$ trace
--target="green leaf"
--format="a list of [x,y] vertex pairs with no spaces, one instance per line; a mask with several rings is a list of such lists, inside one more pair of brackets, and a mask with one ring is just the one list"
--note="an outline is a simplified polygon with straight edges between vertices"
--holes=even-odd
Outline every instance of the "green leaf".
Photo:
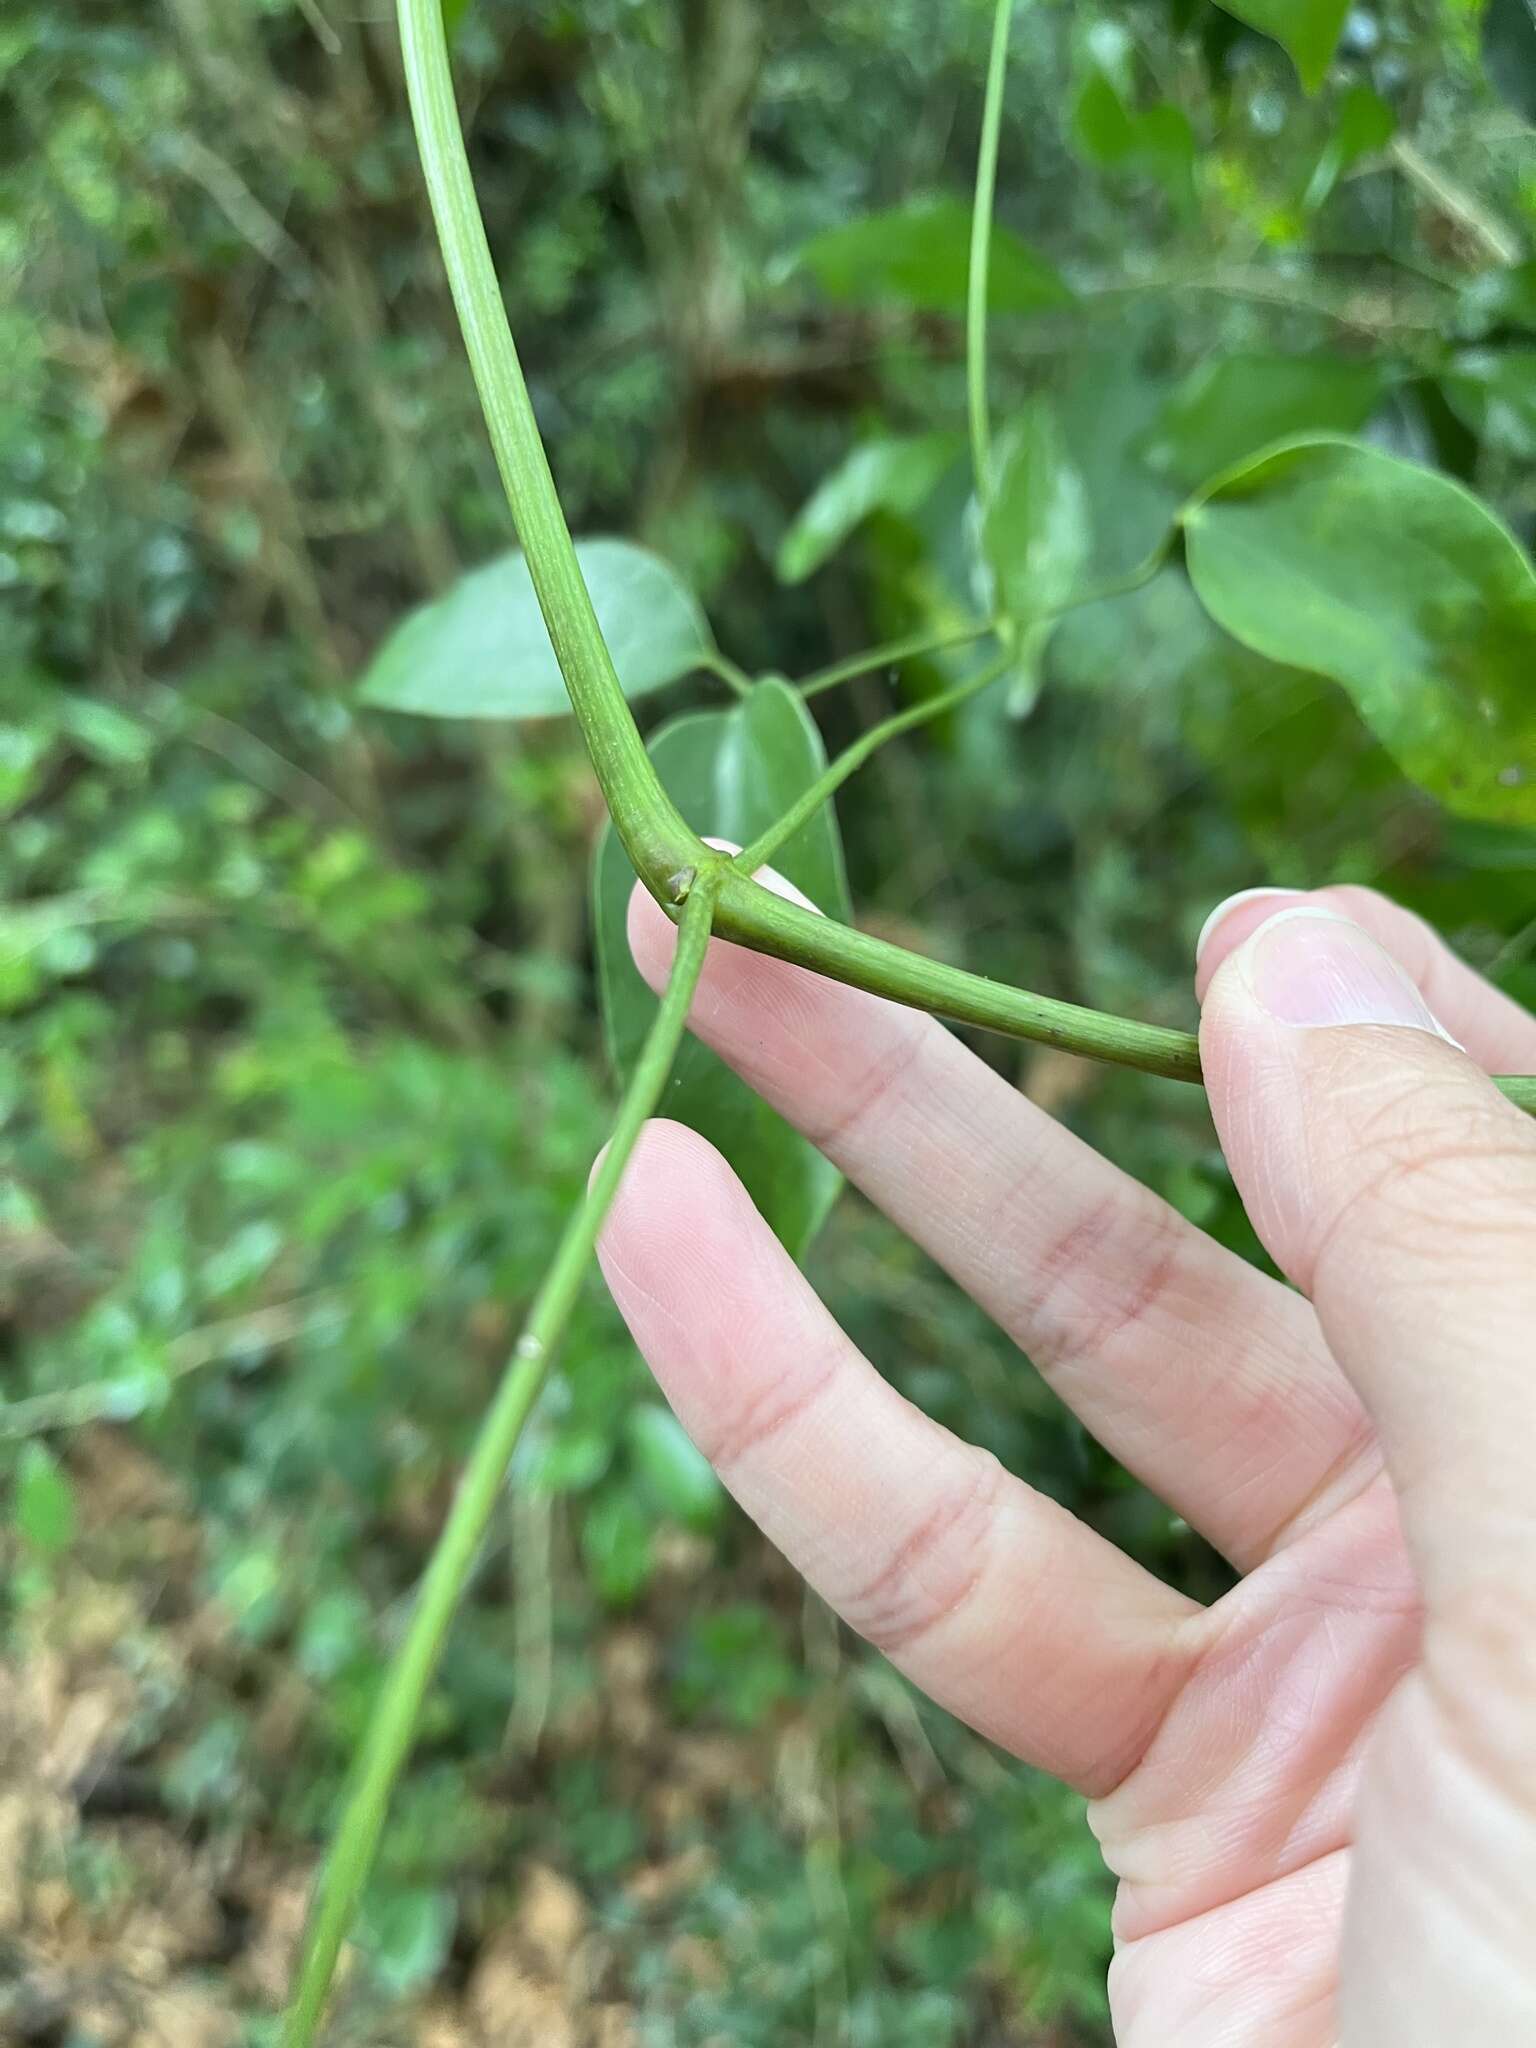
[[14,1501],[14,1519],[17,1533],[32,1550],[46,1556],[59,1555],[73,1544],[77,1519],[73,1488],[65,1472],[43,1443],[32,1440],[23,1447],[18,1462]]
[[[881,305],[895,302],[922,310],[959,313],[966,303],[971,222],[969,206],[955,197],[939,197],[868,215],[813,237],[798,250],[797,264],[810,272],[828,296],[848,303]],[[1069,304],[1073,295],[1057,271],[1005,227],[993,227],[988,302],[997,313],[1027,313]]]
[[689,1526],[705,1531],[719,1523],[725,1504],[724,1490],[711,1465],[690,1439],[671,1411],[649,1403],[630,1411],[627,1427],[630,1450],[639,1476],[661,1511]]
[[1094,65],[1085,75],[1073,111],[1073,132],[1079,152],[1089,161],[1112,171],[1148,177],[1162,187],[1172,202],[1188,211],[1195,202],[1194,176],[1197,154],[1194,130],[1185,111],[1169,102],[1159,102],[1141,111],[1130,104],[1108,72]]
[[1378,403],[1385,383],[1380,364],[1331,356],[1235,355],[1211,359],[1197,368],[1170,400],[1145,444],[1145,459],[1156,469],[1192,489],[1275,442],[1303,433],[1348,433],[1364,425]]
[[1344,173],[1364,157],[1385,148],[1397,131],[1397,116],[1391,105],[1367,85],[1357,84],[1348,89],[1339,104],[1332,131],[1317,160],[1301,201],[1304,212],[1314,213],[1330,195]]
[[1460,418],[1483,440],[1523,462],[1536,461],[1536,348],[1467,350],[1458,355],[1440,381],[1446,397]]
[[787,584],[799,584],[821,567],[868,516],[882,509],[910,517],[923,505],[964,445],[961,437],[951,432],[884,438],[858,446],[825,477],[793,521],[780,544],[776,565],[779,580]]
[[360,1942],[368,1954],[373,1976],[382,1990],[396,1999],[429,1983],[436,1976],[448,1954],[457,1920],[457,1906],[451,1890],[432,1888],[404,1888],[372,1891],[365,1899],[359,1925]]
[[1483,16],[1482,47],[1485,70],[1494,89],[1526,122],[1536,125],[1536,0],[1489,0]]
[[1040,657],[1054,627],[1055,616],[1077,588],[1092,545],[1087,499],[1082,479],[1068,456],[1052,400],[1042,395],[1015,417],[1000,438],[997,480],[983,526],[982,549],[994,585],[996,610],[1018,629],[1019,665],[1010,689],[1010,705],[1016,712],[1029,707],[1037,690]]
[[619,1487],[604,1492],[592,1505],[582,1521],[581,1544],[584,1561],[598,1594],[609,1604],[619,1607],[629,1606],[643,1592],[655,1569],[653,1534],[650,1515],[632,1492]]
[[1341,683],[1368,726],[1408,775],[1455,812],[1496,823],[1536,825],[1536,574],[1512,535],[1489,510],[1455,482],[1358,443],[1319,439],[1272,451],[1218,481],[1184,512],[1188,570],[1211,616],[1238,640],[1275,662],[1311,670]]
[[1059,421],[1071,462],[1084,482],[1090,512],[1092,550],[1084,581],[1095,583],[1117,580],[1131,573],[1167,538],[1185,494],[1145,463],[1140,451],[1171,396],[1168,380],[1149,374],[1130,350],[1093,351],[1077,359],[1057,401]]
[[[742,703],[728,710],[683,715],[661,729],[649,748],[661,778],[689,824],[702,833],[746,845],[822,772],[826,760],[819,734],[798,694],[778,679],[761,682]],[[700,1131],[720,1149],[745,1184],[757,1207],[791,1252],[799,1257],[824,1220],[842,1183],[835,1169],[695,1039],[684,1045],[660,1111]],[[630,1074],[657,1004],[631,959],[625,926],[634,876],[610,823],[601,837],[594,869],[594,929],[605,1035],[612,1062],[621,1077]],[[831,916],[846,917],[850,911],[840,843],[830,807],[826,807],[774,856],[774,866]]]
[[1316,93],[1326,77],[1349,12],[1350,0],[1217,0],[1226,12],[1280,43],[1292,59],[1306,92]]
[[[375,656],[360,685],[359,701],[373,707],[440,717],[539,719],[565,715],[570,710],[566,690],[523,554],[513,550],[463,577],[444,596],[407,615]],[[597,538],[577,542],[576,551],[626,696],[634,700],[669,685],[701,664],[713,650],[713,638],[699,605],[673,569],[653,553],[623,539]]]

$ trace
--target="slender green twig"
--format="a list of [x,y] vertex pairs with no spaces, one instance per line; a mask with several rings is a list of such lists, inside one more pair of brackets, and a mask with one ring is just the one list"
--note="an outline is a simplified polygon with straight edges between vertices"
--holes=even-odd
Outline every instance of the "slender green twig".
[[905,663],[969,644],[995,631],[997,621],[989,619],[967,622],[961,625],[936,631],[925,630],[865,651],[815,673],[798,684],[802,698],[809,699],[835,687],[881,669],[898,668]]
[[[1124,1019],[1022,990],[931,960],[800,907],[734,871],[722,880],[715,924],[716,935],[846,984],[959,1023],[1165,1078],[1198,1084],[1203,1080],[1198,1039],[1191,1033]],[[1499,1091],[1519,1106],[1536,1113],[1536,1077],[1494,1076]]]
[[[281,1302],[191,1331],[169,1341],[165,1393],[171,1384],[223,1359],[285,1343],[324,1320],[344,1316],[344,1303],[338,1290],[325,1290],[291,1301]],[[140,1411],[133,1382],[119,1378],[96,1381],[0,1404],[0,1442],[63,1429],[78,1429],[98,1420],[121,1420]],[[158,1398],[161,1387],[146,1391],[145,1399]]]
[[380,1693],[359,1752],[337,1832],[316,1892],[295,1992],[285,2025],[284,2048],[311,2048],[340,1954],[371,1866],[392,1790],[410,1748],[422,1703],[436,1669],[446,1635],[500,1494],[510,1459],[546,1378],[556,1347],[579,1295],[593,1250],[639,1134],[659,1102],[684,1033],[688,1012],[707,951],[715,885],[707,874],[688,893],[669,982],[621,1105],[613,1133],[584,1201],[569,1221],[473,1450],[420,1588],[408,1630]]
[[738,698],[745,698],[753,689],[753,679],[749,674],[718,649],[712,649],[698,656],[698,666],[726,683]]
[[[787,812],[732,861],[737,870],[750,876],[771,858],[869,757],[889,740],[963,705],[1015,667],[1017,658],[1012,651],[980,673],[945,691],[886,719],[849,745]],[[1061,604],[1039,612],[1034,623],[1040,626],[1076,610],[1136,591],[1154,579],[1165,564],[1169,542],[1164,541],[1156,552],[1125,577],[1084,589]]]
[[967,392],[975,491],[984,507],[991,496],[991,441],[987,386],[987,324],[991,266],[991,243],[1006,68],[1014,0],[996,0],[973,201],[966,325]]
[[794,802],[786,812],[735,858],[732,865],[749,876],[766,863],[885,742],[960,707],[1013,669],[1016,658],[1010,653],[959,685],[890,716],[853,741]]

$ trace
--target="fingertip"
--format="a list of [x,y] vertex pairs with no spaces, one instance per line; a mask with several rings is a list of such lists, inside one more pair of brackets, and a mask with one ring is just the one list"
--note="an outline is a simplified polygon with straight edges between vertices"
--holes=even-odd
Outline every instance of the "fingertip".
[[1202,1004],[1218,969],[1266,922],[1280,910],[1304,906],[1308,900],[1307,892],[1267,886],[1242,890],[1223,899],[1208,916],[1196,942],[1196,995]]

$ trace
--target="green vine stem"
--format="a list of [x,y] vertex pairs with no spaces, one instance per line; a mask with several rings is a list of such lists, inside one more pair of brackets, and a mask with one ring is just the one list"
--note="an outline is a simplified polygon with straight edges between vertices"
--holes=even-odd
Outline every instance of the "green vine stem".
[[973,201],[967,303],[966,344],[967,392],[975,491],[984,509],[992,497],[991,442],[987,384],[987,331],[991,268],[991,241],[1009,39],[1015,0],[996,0]]
[[[575,712],[617,831],[637,873],[663,906],[673,910],[694,876],[729,864],[688,829],[659,783],[617,679],[584,583],[542,446],[480,219],[457,113],[439,0],[398,0],[406,79],[443,257],[500,470]],[[788,905],[738,872],[721,880],[716,926],[732,940],[961,1022],[1150,1072],[1198,1082],[1198,1045],[1189,1034],[1147,1026],[1004,986],[917,956]],[[831,686],[874,665],[961,643],[996,628],[994,622],[933,639],[905,642],[812,678],[807,692]],[[1535,1080],[1510,1084],[1505,1091],[1536,1108]],[[994,35],[994,61],[1007,41]]]
[[391,1665],[365,1733],[331,1849],[316,1891],[295,1990],[285,2025],[284,2048],[311,2048],[325,2006],[339,1956],[371,1867],[395,1782],[409,1752],[423,1700],[438,1664],[448,1629],[488,1528],[511,1458],[549,1370],[556,1347],[579,1295],[599,1234],[641,1130],[657,1108],[684,1034],[691,1001],[706,957],[713,911],[713,884],[707,876],[688,893],[669,981],[590,1187],[566,1228],[470,1456],[418,1594],[406,1636]]
[[849,745],[770,827],[733,859],[733,867],[749,876],[772,859],[773,854],[797,832],[884,743],[962,706],[1010,672],[1017,665],[1011,652],[959,685],[886,718]]
[[664,891],[668,877],[693,867],[704,849],[668,800],[649,760],[602,634],[558,498],[500,292],[477,203],[454,95],[441,0],[397,0],[403,63],[411,110],[438,238],[492,446],[534,586],[582,733],[618,833],[637,872]]
[[835,687],[879,670],[900,668],[905,663],[963,647],[996,632],[1001,622],[993,617],[935,631],[923,630],[859,653],[805,678],[797,686],[803,699],[811,699]]

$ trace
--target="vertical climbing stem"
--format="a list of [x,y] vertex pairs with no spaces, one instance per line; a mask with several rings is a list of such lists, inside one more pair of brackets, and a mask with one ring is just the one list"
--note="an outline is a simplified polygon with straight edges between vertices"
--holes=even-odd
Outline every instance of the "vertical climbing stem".
[[991,492],[991,438],[987,382],[987,337],[992,230],[1008,47],[1015,0],[996,0],[973,204],[967,307],[967,388],[974,481],[978,499],[985,507]]
[[598,622],[555,488],[486,239],[458,117],[440,0],[397,0],[403,61],[414,126],[441,250],[492,445],[544,618],[604,795],[633,865],[654,888],[704,852],[666,797],[647,755]]
[[706,954],[714,908],[714,874],[703,873],[684,904],[671,976],[586,1198],[567,1226],[470,1456],[418,1594],[406,1636],[387,1674],[359,1751],[330,1854],[321,1873],[283,2039],[285,2048],[312,2048],[340,1954],[372,1865],[392,1792],[410,1749],[424,1697],[436,1671],[448,1629],[489,1525],[511,1458],[550,1368],[551,1360],[580,1292],[596,1242],[643,1124],[654,1112],[673,1065]]

